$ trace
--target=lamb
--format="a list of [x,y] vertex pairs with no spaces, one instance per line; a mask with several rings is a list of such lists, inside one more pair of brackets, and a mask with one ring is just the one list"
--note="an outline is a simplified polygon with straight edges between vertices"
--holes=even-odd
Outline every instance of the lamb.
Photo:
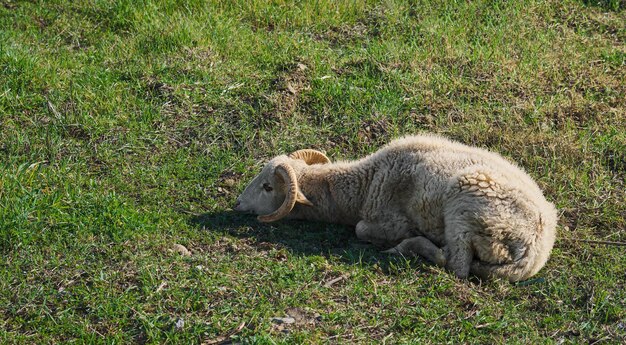
[[554,205],[546,200],[537,184],[523,170],[499,155],[480,148],[472,147],[432,134],[424,134],[396,139],[378,151],[360,160],[331,163],[323,153],[308,148],[273,158],[251,182],[237,199],[234,211],[256,213],[260,222],[273,222],[283,218],[317,220],[355,226],[357,238],[390,249],[386,252],[421,256],[437,265],[446,268],[460,278],[467,278],[470,273],[482,278],[499,277],[513,282],[527,279],[537,273],[547,261],[555,240],[557,213]]

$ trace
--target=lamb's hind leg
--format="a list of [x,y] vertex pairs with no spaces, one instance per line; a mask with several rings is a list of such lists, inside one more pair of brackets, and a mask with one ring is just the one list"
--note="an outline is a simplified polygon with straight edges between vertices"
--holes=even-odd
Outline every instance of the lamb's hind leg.
[[447,261],[446,268],[454,273],[458,277],[464,279],[468,277],[474,254],[471,243],[471,224],[467,217],[454,215],[445,218],[445,232],[447,245],[446,250]]
[[446,259],[444,250],[438,247],[424,236],[416,236],[414,237],[405,239],[398,245],[388,250],[384,251],[385,253],[396,254],[407,256],[414,256],[418,255],[435,264],[441,267],[446,267]]

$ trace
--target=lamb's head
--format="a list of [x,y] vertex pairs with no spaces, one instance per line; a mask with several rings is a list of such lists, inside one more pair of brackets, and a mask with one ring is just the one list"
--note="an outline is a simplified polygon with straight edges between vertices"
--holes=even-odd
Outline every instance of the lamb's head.
[[304,160],[306,164],[316,164],[329,162],[328,158],[318,151],[310,150],[299,150],[287,156],[279,156],[271,160],[251,182],[237,199],[234,211],[247,212],[259,215],[258,220],[262,222],[271,222],[276,221],[288,215],[297,203],[313,206],[311,202],[304,196],[299,187],[296,172],[293,167],[303,163],[298,160]]

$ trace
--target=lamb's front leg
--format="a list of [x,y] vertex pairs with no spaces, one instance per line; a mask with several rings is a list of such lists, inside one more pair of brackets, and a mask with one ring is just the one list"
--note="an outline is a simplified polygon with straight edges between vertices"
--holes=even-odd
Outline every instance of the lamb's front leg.
[[391,249],[384,251],[384,253],[397,254],[408,256],[414,256],[418,255],[440,267],[445,267],[447,262],[445,252],[445,250],[436,246],[432,241],[423,236],[417,236],[406,239]]
[[409,222],[401,219],[393,219],[395,220],[378,221],[378,222],[363,220],[359,221],[356,226],[356,234],[359,239],[370,242],[378,246],[385,247],[395,246],[406,238],[414,237],[415,235],[409,229]]
[[356,234],[359,239],[367,241],[379,246],[388,247],[392,246],[394,247],[383,252],[394,254],[399,254],[407,256],[414,256],[418,255],[439,266],[445,267],[446,263],[445,252],[424,236],[415,236],[414,232],[410,231],[410,223],[401,219],[396,219],[393,221],[389,221],[374,223],[363,220],[358,223],[356,227]]

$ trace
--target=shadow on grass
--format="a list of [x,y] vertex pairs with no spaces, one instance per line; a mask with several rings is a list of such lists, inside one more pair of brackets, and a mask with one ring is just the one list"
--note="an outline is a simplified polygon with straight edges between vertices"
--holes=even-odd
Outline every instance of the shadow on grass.
[[[382,248],[378,248],[370,244],[360,241],[354,234],[354,227],[327,223],[295,220],[283,220],[270,224],[258,222],[255,216],[228,211],[224,212],[208,213],[192,217],[190,221],[194,225],[214,234],[228,235],[239,238],[252,240],[252,246],[265,247],[269,243],[278,248],[284,247],[297,255],[309,256],[314,255],[329,257],[333,256],[348,264],[356,264],[369,266],[378,265],[382,271],[388,274],[392,266],[405,265],[406,260],[399,256],[384,254],[380,252]],[[410,259],[410,264],[414,269],[423,270],[426,262],[417,257]]]
[[626,0],[583,0],[583,4],[590,7],[598,7],[603,10],[607,11],[611,11],[618,12],[626,7]]

